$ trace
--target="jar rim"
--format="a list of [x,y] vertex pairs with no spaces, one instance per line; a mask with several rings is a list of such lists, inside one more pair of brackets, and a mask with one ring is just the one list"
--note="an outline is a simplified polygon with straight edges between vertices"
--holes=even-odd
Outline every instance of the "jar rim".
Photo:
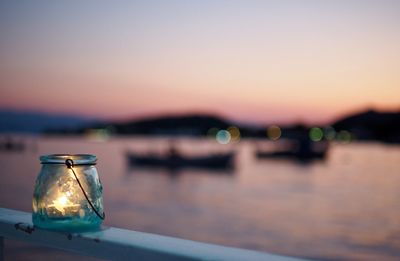
[[72,159],[75,165],[86,164],[84,165],[91,164],[95,164],[97,160],[96,156],[92,154],[49,154],[47,155],[43,155],[39,158],[42,164],[64,164],[67,159]]

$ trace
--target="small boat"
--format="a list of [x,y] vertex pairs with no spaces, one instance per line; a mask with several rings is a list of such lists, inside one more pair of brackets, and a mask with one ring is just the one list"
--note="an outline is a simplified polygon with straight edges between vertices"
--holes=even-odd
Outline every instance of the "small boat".
[[183,156],[175,153],[167,155],[152,154],[146,155],[136,155],[132,153],[127,153],[128,162],[130,166],[135,166],[156,168],[179,169],[186,168],[190,168],[212,170],[228,170],[234,168],[234,155],[233,151],[228,153],[220,154],[211,154],[199,156]]
[[293,159],[301,161],[322,160],[326,157],[329,146],[328,142],[320,142],[315,144],[310,142],[301,140],[300,142],[299,140],[293,142],[292,146],[284,149],[272,151],[266,151],[256,150],[256,157],[260,159],[265,158],[271,158],[275,159],[282,158],[286,158]]
[[326,152],[327,151],[310,151],[303,153],[298,152],[298,151],[285,150],[283,151],[276,151],[270,152],[260,151],[256,151],[256,154],[257,158],[291,158],[301,160],[323,159],[325,158]]
[[10,151],[19,152],[24,151],[25,147],[24,143],[22,141],[18,141],[12,138],[8,137],[5,138],[0,140],[0,151],[5,151],[12,152]]

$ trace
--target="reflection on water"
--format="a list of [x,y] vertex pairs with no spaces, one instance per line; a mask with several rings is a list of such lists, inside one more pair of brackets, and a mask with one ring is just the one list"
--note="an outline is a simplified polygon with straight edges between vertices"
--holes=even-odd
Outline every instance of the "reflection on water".
[[254,142],[242,141],[230,147],[204,140],[179,140],[176,146],[187,156],[210,152],[228,152],[235,149],[236,162],[233,175],[216,175],[206,170],[181,169],[178,175],[169,175],[167,169],[128,168],[125,151],[150,152],[163,152],[169,146],[166,139],[114,139],[106,143],[98,143],[72,138],[64,139],[42,138],[37,141],[37,150],[21,153],[1,152],[0,157],[2,172],[0,179],[0,206],[30,211],[34,181],[40,168],[38,155],[52,153],[94,153],[100,158],[97,167],[104,186],[105,208],[107,215],[105,224],[131,229],[233,246],[255,249],[288,255],[326,259],[396,259],[400,254],[400,188],[400,147],[377,144],[351,144],[331,146],[325,161],[317,161],[306,164],[298,164],[294,161],[282,159],[270,159],[256,160]]

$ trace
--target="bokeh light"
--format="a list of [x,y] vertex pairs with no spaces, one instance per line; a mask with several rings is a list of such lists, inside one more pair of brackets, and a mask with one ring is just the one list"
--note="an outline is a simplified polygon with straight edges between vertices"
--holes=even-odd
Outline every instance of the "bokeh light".
[[324,135],[325,139],[330,141],[334,140],[336,136],[336,132],[334,128],[330,126],[328,126],[324,128]]
[[323,131],[320,129],[322,128],[314,127],[310,129],[309,134],[310,139],[315,142],[320,141],[323,137]]
[[281,136],[282,132],[280,127],[275,125],[271,126],[267,129],[267,136],[272,140],[278,140]]
[[352,139],[352,136],[350,132],[345,130],[341,130],[341,132],[340,130],[337,136],[337,140],[343,143],[350,143]]
[[112,128],[110,127],[106,127],[108,128],[91,129],[87,130],[85,134],[85,137],[90,140],[93,141],[100,142],[104,142],[110,139],[112,132]]
[[239,128],[234,126],[232,126],[227,129],[230,134],[231,138],[231,141],[235,143],[240,141],[241,136]]
[[231,133],[230,135],[229,131],[225,130],[219,130],[216,135],[216,139],[218,143],[223,144],[228,144],[230,142],[231,138]]
[[210,138],[215,139],[217,134],[219,130],[218,128],[212,127],[214,128],[210,128],[207,132],[207,136]]

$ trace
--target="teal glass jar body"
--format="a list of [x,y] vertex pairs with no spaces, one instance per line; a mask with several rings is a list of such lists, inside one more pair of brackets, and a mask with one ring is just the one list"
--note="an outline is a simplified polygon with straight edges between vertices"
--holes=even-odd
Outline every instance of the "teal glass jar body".
[[[104,218],[102,190],[102,186],[95,166],[97,158],[93,155],[85,154],[66,155],[60,154],[40,156],[42,167],[35,184],[33,199],[33,207],[32,220],[34,225],[41,228],[68,231],[74,231],[91,230],[99,228]],[[68,160],[73,166],[67,164]]]

